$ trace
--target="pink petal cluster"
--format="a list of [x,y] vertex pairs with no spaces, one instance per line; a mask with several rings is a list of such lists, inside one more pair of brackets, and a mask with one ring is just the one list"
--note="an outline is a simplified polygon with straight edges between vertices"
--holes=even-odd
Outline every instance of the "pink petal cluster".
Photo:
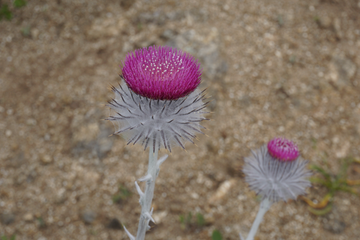
[[269,154],[273,157],[280,160],[281,161],[288,161],[288,162],[296,160],[299,156],[299,151],[297,145],[293,142],[287,139],[283,138],[275,138],[270,141],[269,142],[267,146]]
[[126,57],[123,63],[122,75],[129,88],[134,92],[140,95],[151,99],[166,100],[174,100],[185,96],[194,91],[201,81],[201,75],[200,64],[189,54],[177,49],[165,46],[152,46],[150,47],[136,50],[134,53],[129,53]]

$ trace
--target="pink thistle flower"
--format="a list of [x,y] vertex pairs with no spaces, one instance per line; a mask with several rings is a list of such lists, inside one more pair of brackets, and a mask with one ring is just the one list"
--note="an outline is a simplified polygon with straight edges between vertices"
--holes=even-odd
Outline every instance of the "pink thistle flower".
[[263,199],[267,198],[272,202],[276,202],[282,199],[282,200],[286,201],[290,199],[296,199],[298,195],[304,195],[307,187],[311,185],[308,179],[311,175],[311,173],[307,168],[307,162],[300,157],[297,146],[290,140],[279,138],[275,138],[268,143],[267,148],[265,144],[259,149],[252,151],[252,156],[246,157],[243,171],[245,175],[245,181],[249,184],[250,188],[260,195]]
[[267,145],[268,151],[271,156],[282,161],[286,161],[290,162],[295,160],[297,159],[299,155],[299,151],[297,145],[293,142],[284,138],[273,138]]
[[197,133],[202,133],[203,126],[201,126],[200,122],[208,119],[204,117],[206,105],[210,102],[205,102],[205,90],[201,91],[196,89],[200,82],[201,75],[199,64],[195,61],[193,57],[181,51],[168,47],[158,47],[150,47],[137,50],[132,54],[128,54],[124,62],[123,73],[121,77],[124,81],[117,87],[112,87],[115,96],[108,106],[114,110],[114,114],[107,119],[118,125],[118,129],[114,134],[119,134],[123,133],[128,140],[128,144],[132,143],[142,145],[145,149],[152,144],[153,150],[163,148],[168,149],[171,153],[171,145],[177,145],[185,149],[184,142],[188,141],[194,143],[193,139]]
[[122,72],[125,82],[132,91],[144,97],[159,100],[174,100],[185,96],[194,91],[201,82],[201,75],[200,64],[190,55],[180,50],[165,46],[152,46],[148,48],[139,49],[134,52],[127,55],[123,64]]

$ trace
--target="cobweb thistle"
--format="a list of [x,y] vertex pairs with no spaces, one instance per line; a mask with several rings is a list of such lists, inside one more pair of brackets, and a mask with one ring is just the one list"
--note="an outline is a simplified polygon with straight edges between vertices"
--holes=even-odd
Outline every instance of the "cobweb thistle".
[[201,73],[200,64],[190,55],[182,51],[170,47],[155,46],[138,50],[127,55],[123,64],[121,77],[123,81],[118,88],[112,87],[115,97],[108,105],[115,111],[108,119],[118,125],[117,134],[124,133],[128,140],[128,144],[141,144],[145,149],[149,146],[149,161],[147,174],[138,181],[146,181],[146,187],[144,193],[136,181],[135,183],[136,189],[140,197],[141,212],[136,238],[124,227],[126,233],[131,240],[144,240],[146,231],[150,229],[149,221],[153,221],[151,205],[153,197],[156,179],[159,173],[161,163],[165,161],[167,155],[157,160],[158,150],[164,148],[171,152],[172,145],[177,145],[183,148],[186,141],[193,142],[196,133],[202,133],[200,122],[207,119],[203,116],[206,105],[204,92],[196,90],[201,81]]
[[188,141],[193,143],[196,133],[202,133],[200,122],[207,119],[203,116],[205,107],[207,103],[204,103],[205,97],[204,91],[201,92],[196,89],[201,80],[201,75],[200,64],[190,55],[182,51],[169,47],[157,46],[137,50],[133,53],[128,54],[123,64],[122,75],[121,77],[124,81],[120,84],[118,88],[112,87],[115,97],[108,105],[115,111],[114,115],[107,118],[120,126],[116,134],[124,133],[128,140],[128,144],[142,144],[145,150],[152,141],[153,150],[163,148],[167,149],[171,152],[172,145],[178,145],[184,149],[184,142]]
[[276,202],[282,200],[286,201],[290,199],[296,199],[298,195],[301,195],[305,193],[305,189],[311,185],[309,180],[307,178],[311,175],[310,171],[306,169],[307,162],[301,159],[298,148],[295,143],[284,138],[273,138],[268,144],[255,151],[252,151],[253,156],[245,158],[245,165],[243,171],[245,174],[245,180],[249,183],[249,187],[264,198],[267,198],[273,202]]
[[[245,164],[243,171],[245,174],[245,179],[252,190],[262,197],[262,201],[257,215],[247,238],[247,240],[253,240],[255,235],[264,215],[269,209],[274,202],[278,202],[280,200],[286,201],[290,199],[295,199],[300,195],[305,194],[305,189],[311,185],[308,179],[312,173],[306,169],[307,161],[301,159],[298,148],[294,142],[284,138],[273,138],[268,144],[263,146],[259,149],[252,151],[252,156],[245,158]],[[240,239],[243,239],[241,235],[240,233]]]

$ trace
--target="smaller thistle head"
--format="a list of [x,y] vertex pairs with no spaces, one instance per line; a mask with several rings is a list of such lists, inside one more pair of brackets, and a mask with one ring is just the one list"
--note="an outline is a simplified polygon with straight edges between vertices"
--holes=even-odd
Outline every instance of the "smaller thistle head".
[[300,157],[297,146],[291,141],[284,138],[273,138],[268,144],[263,146],[259,149],[252,151],[253,155],[245,158],[245,165],[243,169],[246,181],[249,185],[251,189],[264,198],[268,198],[270,201],[275,202],[282,200],[286,201],[290,199],[295,199],[300,195],[305,194],[305,189],[311,185],[308,179],[311,175],[311,172],[306,168],[307,162]]
[[201,75],[200,64],[189,54],[177,49],[165,46],[152,46],[150,47],[136,50],[134,53],[129,53],[126,57],[123,63],[122,74],[127,85],[133,92],[147,98],[158,100],[174,100],[185,96],[194,91],[200,83],[201,79]]
[[299,151],[297,145],[293,142],[287,139],[283,138],[275,138],[270,141],[267,145],[268,150],[271,156],[282,161],[293,161],[297,159],[299,155]]

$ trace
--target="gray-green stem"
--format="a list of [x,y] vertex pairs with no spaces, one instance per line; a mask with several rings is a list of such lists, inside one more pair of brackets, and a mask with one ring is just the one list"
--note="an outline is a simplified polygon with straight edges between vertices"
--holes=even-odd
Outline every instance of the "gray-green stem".
[[149,158],[147,176],[150,179],[146,179],[146,186],[145,191],[143,196],[140,196],[141,213],[139,221],[138,229],[136,237],[136,240],[144,240],[145,238],[146,231],[148,230],[148,225],[150,220],[152,220],[151,217],[152,212],[150,208],[151,208],[152,201],[154,193],[155,183],[155,182],[157,175],[157,168],[158,149],[159,148],[155,147],[155,153],[153,150],[153,142],[151,145],[150,143]]
[[[259,226],[262,221],[264,215],[270,208],[272,204],[272,203],[268,198],[264,198],[261,203],[259,209],[259,210],[251,228],[251,229],[246,239],[247,240],[253,240]],[[242,240],[241,234],[240,237]]]
[[145,193],[144,191],[143,193],[140,187],[136,181],[135,182],[136,189],[140,197],[139,202],[141,206],[141,213],[136,238],[127,230],[124,225],[124,229],[130,240],[144,240],[145,238],[146,231],[150,229],[149,222],[154,221],[152,217],[152,211],[151,206],[154,193],[155,182],[160,170],[160,166],[166,159],[168,156],[168,154],[157,160],[158,154],[158,149],[154,148],[153,141],[148,148],[150,148],[149,153],[149,158],[148,169],[147,174],[143,177],[138,180],[141,181],[146,181]]

